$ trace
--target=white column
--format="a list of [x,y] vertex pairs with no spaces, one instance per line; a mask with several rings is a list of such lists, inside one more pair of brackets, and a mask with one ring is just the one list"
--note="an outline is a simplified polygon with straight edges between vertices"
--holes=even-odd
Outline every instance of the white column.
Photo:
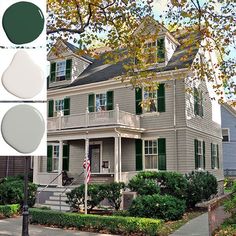
[[122,167],[121,152],[121,138],[120,134],[118,139],[119,143],[118,141],[119,147],[119,181],[121,181],[121,176],[122,178],[121,174],[122,176]]
[[114,140],[114,182],[118,182],[119,180],[119,149],[118,145],[119,147],[119,142],[118,137],[115,137]]
[[42,159],[38,156],[34,156],[33,159],[34,157],[33,162],[33,181],[35,184],[39,184],[38,180],[39,166],[39,159]]
[[86,122],[85,126],[88,127],[89,125],[89,110],[87,106],[85,116],[85,124]]
[[87,161],[89,153],[89,140],[86,136],[85,145],[85,155],[86,163],[84,171],[85,179],[84,177],[85,193],[85,214],[87,214],[87,206],[88,194],[88,190],[87,175],[87,163],[88,165]]
[[[58,168],[58,173],[59,175],[62,171],[63,163],[63,142],[61,139],[59,142],[59,153]],[[58,186],[61,187],[62,187],[62,173],[58,178]]]

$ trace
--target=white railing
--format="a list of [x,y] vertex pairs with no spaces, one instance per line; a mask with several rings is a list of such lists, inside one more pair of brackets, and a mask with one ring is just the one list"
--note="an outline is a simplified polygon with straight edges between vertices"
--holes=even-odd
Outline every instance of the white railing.
[[134,128],[140,128],[140,117],[130,113],[124,111],[120,111],[118,105],[117,105],[115,109],[115,110],[106,111],[94,112],[88,112],[88,109],[85,113],[79,114],[75,114],[71,115],[48,118],[48,131],[64,129],[76,128],[91,127],[99,126],[112,125],[120,125],[129,127]]

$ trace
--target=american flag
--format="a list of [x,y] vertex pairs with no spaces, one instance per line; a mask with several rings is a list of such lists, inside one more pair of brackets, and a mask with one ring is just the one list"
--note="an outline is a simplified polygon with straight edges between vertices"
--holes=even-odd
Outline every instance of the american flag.
[[[90,161],[91,160],[87,159],[87,168],[86,173],[87,171],[87,176],[85,177],[88,184],[89,180],[90,182],[91,172],[90,165]],[[84,169],[86,169],[86,159],[84,159],[83,166]]]

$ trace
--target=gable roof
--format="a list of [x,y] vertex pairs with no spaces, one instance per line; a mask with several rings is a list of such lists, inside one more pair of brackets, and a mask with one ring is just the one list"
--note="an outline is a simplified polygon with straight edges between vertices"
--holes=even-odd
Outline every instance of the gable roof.
[[[50,90],[61,88],[72,87],[77,86],[99,82],[106,81],[120,76],[125,75],[126,72],[123,65],[127,63],[132,59],[127,58],[115,64],[106,64],[105,59],[107,52],[103,53],[98,59],[93,59],[93,63],[92,63],[70,84],[50,88]],[[198,50],[197,43],[200,39],[200,35],[195,32],[190,33],[186,35],[185,31],[184,35],[180,33],[175,37],[179,44],[176,49],[174,53],[169,61],[166,66],[162,67],[157,67],[150,70],[150,71],[155,72],[162,72],[187,68],[192,64],[197,54]],[[190,37],[193,38],[192,43],[187,48],[183,48],[182,44],[185,39]],[[72,50],[79,50],[75,46],[67,42],[68,47]],[[185,60],[181,59],[185,56]]]
[[226,109],[224,110],[226,110],[230,113],[235,117],[236,117],[236,107],[234,107],[228,104],[229,103],[225,103],[221,105]]

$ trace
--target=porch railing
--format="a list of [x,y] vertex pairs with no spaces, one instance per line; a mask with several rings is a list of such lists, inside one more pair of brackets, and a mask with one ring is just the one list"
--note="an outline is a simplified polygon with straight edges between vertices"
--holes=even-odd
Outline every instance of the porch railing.
[[140,117],[136,115],[124,111],[120,111],[118,106],[118,104],[114,110],[106,111],[92,112],[88,112],[88,109],[85,113],[79,114],[75,114],[71,115],[54,117],[48,118],[48,130],[50,131],[55,130],[66,129],[75,128],[92,127],[110,125],[120,125],[127,126],[133,128],[140,128]]

